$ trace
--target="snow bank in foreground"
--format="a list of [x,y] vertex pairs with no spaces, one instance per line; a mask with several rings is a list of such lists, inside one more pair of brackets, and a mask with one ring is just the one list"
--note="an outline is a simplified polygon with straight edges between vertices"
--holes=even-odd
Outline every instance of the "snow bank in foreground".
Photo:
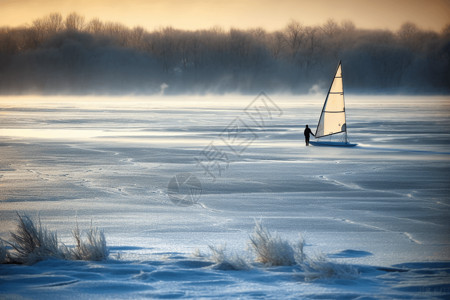
[[[330,261],[322,255],[313,258],[308,256],[304,253],[304,241],[302,237],[294,244],[287,240],[282,239],[278,234],[272,234],[263,226],[261,221],[256,221],[253,233],[249,237],[249,245],[254,255],[253,262],[249,255],[241,255],[237,253],[226,253],[226,246],[209,246],[211,254],[208,258],[215,263],[214,268],[221,270],[250,270],[254,264],[261,264],[266,267],[279,266],[297,266],[306,279],[311,279],[332,277],[341,278],[354,278],[358,273],[356,269],[350,266],[335,263]],[[58,243],[57,233],[48,229],[42,225],[39,218],[37,224],[28,216],[18,214],[18,224],[15,232],[11,232],[12,242],[6,242],[12,249],[12,253],[1,243],[0,248],[0,259],[1,263],[32,264],[47,259],[55,259],[97,261],[106,259],[109,253],[104,233],[100,230],[91,226],[86,234],[87,238],[83,239],[78,225],[72,232],[76,243],[74,247],[68,247],[62,243]],[[197,253],[198,257],[203,256]]]

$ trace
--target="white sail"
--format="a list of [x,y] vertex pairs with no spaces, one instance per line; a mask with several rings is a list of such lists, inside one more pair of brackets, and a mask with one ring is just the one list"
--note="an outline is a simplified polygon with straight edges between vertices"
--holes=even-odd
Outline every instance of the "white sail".
[[334,78],[326,98],[315,134],[316,138],[318,138],[339,133],[346,132],[346,120],[345,111],[344,96],[342,76],[341,64],[340,61]]

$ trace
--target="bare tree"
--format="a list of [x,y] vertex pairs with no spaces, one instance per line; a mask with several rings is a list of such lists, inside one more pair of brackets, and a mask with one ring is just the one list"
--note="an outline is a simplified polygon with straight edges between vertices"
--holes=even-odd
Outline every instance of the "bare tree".
[[399,38],[405,41],[407,41],[415,37],[416,33],[417,35],[419,31],[418,26],[411,22],[407,22],[402,25],[397,34],[398,34]]
[[126,46],[128,41],[129,31],[127,27],[120,23],[116,22],[106,22],[108,23],[104,23],[102,33],[107,36],[115,40],[118,44],[122,46]]
[[144,45],[143,40],[146,33],[146,31],[143,27],[137,26],[139,27],[134,27],[129,33],[128,42],[128,46],[137,49],[142,50],[145,48]]
[[72,13],[66,16],[65,23],[65,29],[69,31],[81,31],[84,29],[85,23],[85,18],[82,16],[81,16],[74,12],[72,12]]
[[47,25],[47,29],[49,33],[55,33],[61,31],[63,28],[63,19],[61,14],[59,13],[53,13],[44,19],[46,21]]
[[38,42],[39,43],[60,31],[64,28],[62,15],[59,13],[53,13],[45,17],[34,21],[33,22],[33,29],[35,33],[35,36]]
[[299,22],[292,20],[286,27],[284,31],[285,41],[288,50],[292,60],[294,60],[297,58],[304,36],[303,27]]
[[352,20],[345,20],[341,22],[341,29],[346,32],[354,32],[356,31],[356,27]]
[[98,19],[99,18],[93,18],[86,26],[86,31],[93,34],[99,34],[103,32],[103,28],[104,28],[103,22]]
[[282,32],[278,31],[276,31],[269,35],[269,36],[267,40],[267,46],[269,47],[272,57],[276,59],[279,58],[285,48],[285,38]]
[[338,24],[337,24],[335,20],[331,19],[328,19],[326,23],[322,26],[321,27],[322,31],[329,37],[330,37],[336,34],[339,30],[340,29]]
[[317,32],[318,32],[317,28],[313,27],[306,27],[304,31],[305,33],[305,38],[303,54],[304,57],[306,73],[308,73],[311,67],[315,64],[318,59],[317,52],[318,52],[316,48],[317,48],[319,43],[318,36]]

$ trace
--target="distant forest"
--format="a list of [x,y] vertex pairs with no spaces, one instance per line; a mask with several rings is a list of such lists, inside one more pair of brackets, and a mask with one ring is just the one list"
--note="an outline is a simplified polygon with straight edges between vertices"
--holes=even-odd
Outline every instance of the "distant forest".
[[327,90],[339,60],[343,63],[344,82],[346,90],[351,93],[450,93],[450,24],[440,32],[424,31],[412,23],[405,23],[398,31],[357,29],[351,21],[339,23],[330,20],[321,26],[303,26],[299,21],[291,21],[281,30],[270,32],[257,28],[247,30],[214,28],[194,31],[183,30],[167,27],[152,31],[140,27],[130,28],[118,23],[102,21],[98,19],[88,20],[74,12],[64,17],[58,13],[54,13],[33,21],[30,26],[12,28],[6,27],[0,28],[0,94],[154,94],[164,92],[168,94],[195,93],[256,93],[262,90],[271,93],[306,93]]

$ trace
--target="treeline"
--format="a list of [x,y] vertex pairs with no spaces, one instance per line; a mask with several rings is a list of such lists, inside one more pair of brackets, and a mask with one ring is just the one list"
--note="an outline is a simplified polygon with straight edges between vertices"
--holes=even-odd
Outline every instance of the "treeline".
[[101,93],[159,93],[164,90],[168,93],[223,93],[227,92],[256,93],[262,90],[273,93],[278,92],[307,93],[312,90],[327,89],[338,62],[342,59],[346,90],[350,92],[377,93],[450,93],[450,24],[440,32],[424,31],[412,23],[405,23],[398,31],[357,29],[350,20],[339,24],[331,20],[320,26],[313,27],[305,26],[296,21],[291,21],[282,30],[271,32],[258,28],[248,30],[212,28],[208,30],[187,31],[168,27],[150,32],[141,27],[129,28],[119,23],[105,22],[98,19],[88,20],[74,12],[64,17],[57,12],[33,21],[30,26],[13,28],[0,28],[0,94],[33,93],[73,93],[78,94]]

